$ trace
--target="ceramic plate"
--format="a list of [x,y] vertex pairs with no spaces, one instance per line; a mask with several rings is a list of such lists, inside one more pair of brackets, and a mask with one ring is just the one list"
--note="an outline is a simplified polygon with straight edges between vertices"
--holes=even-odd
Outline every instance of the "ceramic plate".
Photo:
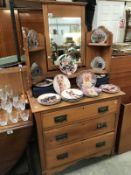
[[120,91],[120,88],[118,86],[111,84],[103,84],[105,85],[101,85],[100,88],[101,88],[103,92],[112,93],[116,93]]
[[59,94],[62,94],[60,93],[66,89],[72,88],[71,87],[71,85],[69,80],[66,76],[62,74],[59,74],[55,76],[53,82],[53,86],[55,91]]
[[59,67],[60,69],[64,74],[71,75],[76,72],[77,68],[77,64],[75,59],[72,59],[74,58],[69,55],[64,54],[63,58],[62,56],[59,62]]
[[96,78],[95,74],[87,70],[79,72],[79,74],[76,79],[77,86],[78,86],[81,90],[82,88],[83,87],[89,88],[95,85],[96,83]]
[[37,99],[38,102],[43,105],[53,105],[58,103],[62,100],[61,99],[60,95],[53,93],[48,93],[46,94],[40,95]]
[[83,87],[82,90],[84,95],[88,97],[95,97],[99,96],[102,91],[102,89],[94,87],[88,88]]
[[45,79],[45,80],[35,85],[37,87],[47,87],[53,84],[53,80],[51,79]]
[[94,43],[105,43],[107,40],[107,34],[102,28],[99,28],[95,29],[92,33],[91,38],[91,42]]
[[95,57],[91,62],[91,67],[92,69],[96,68],[105,69],[106,65],[106,64],[103,58],[99,56]]
[[81,90],[77,89],[67,89],[65,90],[61,93],[61,95],[62,99],[68,101],[73,101],[71,100],[75,101],[81,99],[83,96],[83,92]]

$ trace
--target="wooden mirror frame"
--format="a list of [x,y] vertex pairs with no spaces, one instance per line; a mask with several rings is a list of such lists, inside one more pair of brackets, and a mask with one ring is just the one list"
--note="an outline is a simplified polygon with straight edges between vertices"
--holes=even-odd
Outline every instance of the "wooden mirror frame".
[[46,56],[47,72],[51,71],[55,71],[58,70],[58,66],[57,66],[52,63],[51,56],[51,50],[50,43],[49,32],[48,17],[48,13],[52,13],[56,16],[61,17],[80,17],[81,19],[81,54],[81,64],[79,65],[80,69],[81,67],[85,67],[86,65],[85,55],[86,51],[86,33],[85,16],[85,4],[87,3],[77,3],[59,2],[43,2],[43,10],[44,28],[45,37],[46,51]]

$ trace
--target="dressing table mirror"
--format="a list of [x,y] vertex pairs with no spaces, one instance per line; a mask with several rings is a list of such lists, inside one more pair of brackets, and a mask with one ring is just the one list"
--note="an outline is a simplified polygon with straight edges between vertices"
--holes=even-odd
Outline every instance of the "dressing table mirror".
[[58,69],[59,61],[64,58],[68,55],[72,55],[72,60],[73,58],[76,63],[78,63],[79,67],[84,67],[85,65],[85,47],[86,49],[85,42],[85,36],[86,32],[85,21],[85,4],[83,3],[78,3],[58,2],[43,2],[43,12],[44,24],[45,40],[46,44],[47,62],[47,70],[49,71],[56,70]]

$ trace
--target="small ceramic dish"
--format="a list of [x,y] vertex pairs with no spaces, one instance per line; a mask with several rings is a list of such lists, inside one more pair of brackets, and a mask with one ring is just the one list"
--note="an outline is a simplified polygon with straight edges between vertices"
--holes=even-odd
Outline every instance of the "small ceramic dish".
[[91,68],[93,69],[98,68],[103,70],[104,68],[105,70],[106,64],[103,58],[99,56],[95,57],[91,62]]
[[105,85],[101,85],[100,88],[101,88],[103,92],[110,93],[116,93],[120,92],[120,87],[117,86],[112,84],[103,84]]
[[65,90],[61,93],[61,95],[62,99],[66,101],[76,101],[80,100],[83,96],[83,92],[81,90],[77,89],[67,89]]
[[59,94],[61,94],[61,92],[67,89],[71,88],[71,85],[69,80],[66,76],[62,74],[59,74],[55,76],[53,82],[53,86],[55,91]]
[[43,105],[53,105],[58,103],[62,100],[61,99],[60,95],[53,93],[49,93],[41,95],[37,98],[38,103],[39,103]]
[[95,74],[87,70],[86,70],[79,72],[79,73],[76,79],[77,86],[81,89],[83,88],[81,87],[91,88],[89,87],[95,86],[96,82],[96,78]]
[[88,97],[95,97],[99,96],[102,91],[100,88],[92,87],[91,88],[87,88],[83,87],[82,90],[84,95]]

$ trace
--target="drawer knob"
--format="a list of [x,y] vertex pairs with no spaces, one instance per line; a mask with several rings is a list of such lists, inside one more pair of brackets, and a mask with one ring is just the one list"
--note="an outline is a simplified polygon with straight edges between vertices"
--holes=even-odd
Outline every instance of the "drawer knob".
[[68,121],[67,120],[67,115],[60,115],[62,116],[58,116],[54,118],[55,123],[60,123]]
[[54,138],[56,138],[56,141],[60,141],[68,138],[68,134],[67,133],[63,133],[65,134],[58,135]]
[[66,158],[68,158],[68,153],[66,153],[68,152],[57,155],[57,160],[62,160]]
[[99,107],[98,110],[99,113],[104,113],[108,111],[108,109],[109,111],[108,106],[101,106],[103,107]]
[[104,141],[96,143],[96,148],[98,148],[102,147],[106,145],[106,143],[107,142]]
[[103,123],[98,123],[97,125],[97,129],[100,129],[107,128],[107,123],[105,122]]

